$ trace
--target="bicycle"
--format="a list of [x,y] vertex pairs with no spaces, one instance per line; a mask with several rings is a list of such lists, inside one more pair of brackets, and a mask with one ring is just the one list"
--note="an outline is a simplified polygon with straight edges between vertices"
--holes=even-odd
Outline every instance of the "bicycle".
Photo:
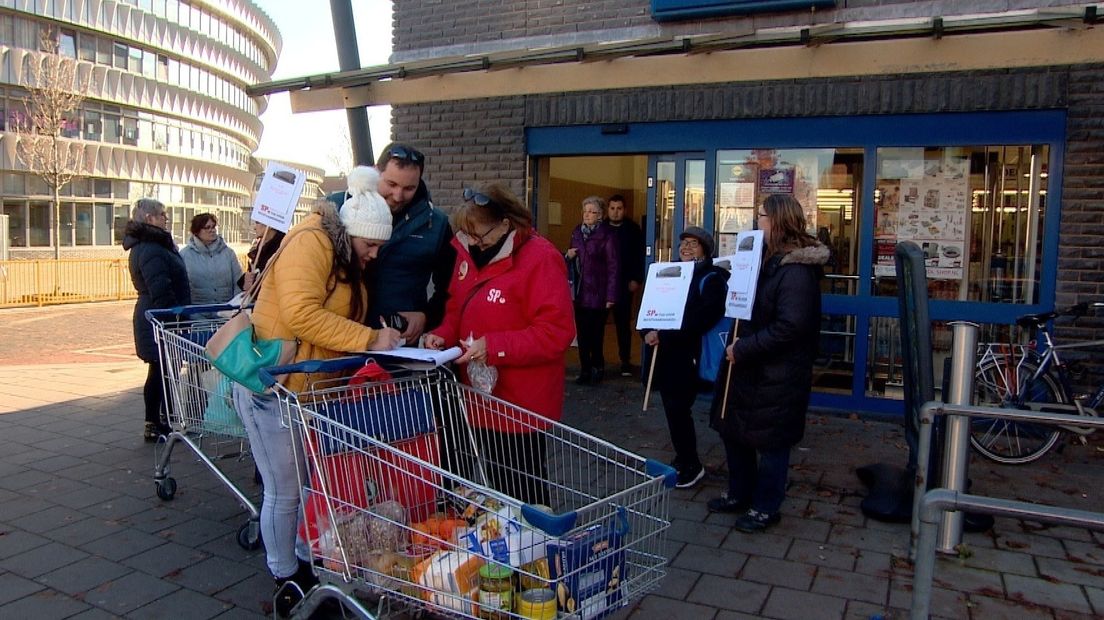
[[[1051,335],[1045,328],[1050,321],[1063,315],[1076,319],[1086,315],[1090,308],[1104,308],[1104,303],[1081,302],[1061,312],[1056,311],[1019,316],[1015,323],[1022,328],[1035,330],[1042,336],[1043,344],[1041,353],[1034,341],[1026,345],[992,343],[979,345],[979,355],[975,375],[975,404],[1092,416],[1098,416],[1104,401],[1104,383],[1088,396],[1076,395],[1071,386],[1069,366],[1061,359],[1059,351],[1104,345],[1104,340],[1055,345]],[[1055,446],[1063,432],[1078,434],[1083,442],[1094,429],[1069,425],[1054,426],[975,417],[971,423],[971,446],[984,457],[1003,464],[1026,464],[1041,458]]]

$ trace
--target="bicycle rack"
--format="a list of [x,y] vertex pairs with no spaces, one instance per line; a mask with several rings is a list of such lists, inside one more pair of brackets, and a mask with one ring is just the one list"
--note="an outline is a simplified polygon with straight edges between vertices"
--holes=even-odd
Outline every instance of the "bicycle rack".
[[1087,418],[1082,416],[1029,410],[1018,410],[989,407],[947,404],[933,401],[925,404],[920,411],[920,430],[916,486],[911,527],[910,556],[915,565],[911,614],[913,620],[927,619],[929,611],[936,552],[935,548],[940,518],[944,511],[966,509],[992,515],[1031,519],[1046,523],[1078,526],[1104,533],[1104,514],[1067,508],[1044,506],[1026,502],[972,495],[946,489],[937,488],[921,495],[927,484],[926,475],[934,421],[937,415],[993,418],[1050,425],[1075,425],[1096,428],[1104,428],[1104,418]]

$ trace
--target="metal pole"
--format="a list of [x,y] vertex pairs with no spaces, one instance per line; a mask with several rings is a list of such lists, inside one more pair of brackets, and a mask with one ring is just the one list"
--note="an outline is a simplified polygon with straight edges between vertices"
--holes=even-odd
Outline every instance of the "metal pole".
[[[339,67],[342,72],[360,70],[361,66],[353,13],[351,7],[351,0],[330,0],[331,16],[339,60]],[[374,165],[373,151],[366,107],[346,108],[354,165]]]
[[[966,322],[953,322],[952,364],[949,391],[947,402],[953,405],[969,405],[972,398],[976,359],[978,324]],[[970,422],[969,417],[961,415],[948,415],[946,421],[946,432],[943,463],[943,487],[952,491],[966,492]],[[964,513],[957,511],[945,512],[936,550],[946,554],[954,553],[961,540]]]

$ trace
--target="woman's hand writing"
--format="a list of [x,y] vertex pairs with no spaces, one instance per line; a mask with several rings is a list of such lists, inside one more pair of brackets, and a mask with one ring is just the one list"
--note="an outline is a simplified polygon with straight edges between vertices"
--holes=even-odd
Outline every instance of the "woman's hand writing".
[[401,336],[399,331],[393,328],[387,328],[375,329],[376,337],[369,345],[368,349],[374,351],[388,351],[397,348],[401,343]]

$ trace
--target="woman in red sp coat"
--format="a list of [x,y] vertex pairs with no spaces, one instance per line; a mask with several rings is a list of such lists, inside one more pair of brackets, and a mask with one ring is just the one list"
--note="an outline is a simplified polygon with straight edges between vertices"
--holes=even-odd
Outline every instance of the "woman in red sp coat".
[[[564,356],[576,334],[565,264],[558,250],[532,228],[532,214],[503,184],[493,183],[476,190],[464,190],[464,205],[453,214],[453,228],[457,231],[452,242],[457,251],[443,323],[425,337],[426,348],[441,349],[461,344],[466,350],[458,360],[462,381],[519,407],[556,421],[562,417],[565,374]],[[482,449],[491,452],[490,483],[501,492],[530,503],[548,503],[546,485],[531,482],[546,479],[544,434],[540,432],[548,423],[539,419],[521,419],[500,415],[480,415],[478,408],[468,414]]]

